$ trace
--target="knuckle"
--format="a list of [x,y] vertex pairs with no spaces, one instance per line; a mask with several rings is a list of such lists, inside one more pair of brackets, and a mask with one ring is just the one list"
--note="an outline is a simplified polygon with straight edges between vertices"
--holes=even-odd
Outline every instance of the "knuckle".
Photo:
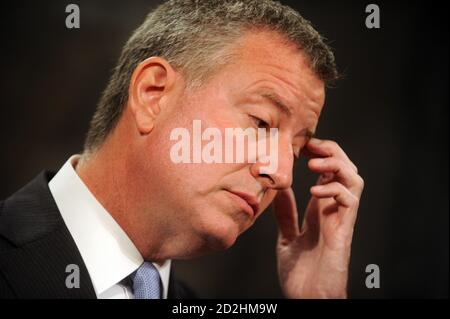
[[352,194],[351,197],[352,206],[354,207],[358,207],[359,205],[359,203],[360,201],[358,197]]
[[344,193],[348,191],[346,187],[342,184],[338,182],[334,182],[333,184],[335,184],[336,189],[340,191],[340,192],[344,192]]
[[345,167],[349,172],[353,172],[353,168],[350,163],[350,166],[348,162],[349,161],[344,160],[346,159],[340,158],[336,161],[338,161],[340,167]]
[[358,177],[358,183],[361,189],[364,188],[365,184],[365,182],[363,178],[359,175],[357,175]]

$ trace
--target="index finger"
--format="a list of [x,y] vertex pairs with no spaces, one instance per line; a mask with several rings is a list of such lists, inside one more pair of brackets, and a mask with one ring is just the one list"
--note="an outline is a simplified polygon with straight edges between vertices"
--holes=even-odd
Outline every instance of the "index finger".
[[356,166],[350,159],[344,151],[336,142],[327,140],[322,140],[315,138],[311,138],[309,142],[305,146],[303,154],[309,158],[320,157],[329,157],[334,156],[340,158],[346,162],[350,164],[351,168],[358,174],[358,170]]

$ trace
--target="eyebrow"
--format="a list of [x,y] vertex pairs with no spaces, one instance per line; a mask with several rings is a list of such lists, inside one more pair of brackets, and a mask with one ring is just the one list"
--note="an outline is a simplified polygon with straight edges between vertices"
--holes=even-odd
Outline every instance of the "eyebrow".
[[[274,105],[276,106],[279,111],[290,117],[293,115],[293,110],[284,103],[282,101],[277,94],[270,92],[264,92],[260,95],[264,98],[268,100]],[[308,128],[305,128],[298,133],[298,135],[305,136],[309,142],[311,138],[315,137],[315,132]]]
[[274,105],[276,106],[279,111],[290,117],[293,113],[291,108],[286,105],[279,97],[279,96],[271,92],[264,92],[260,95],[264,98],[268,100]]

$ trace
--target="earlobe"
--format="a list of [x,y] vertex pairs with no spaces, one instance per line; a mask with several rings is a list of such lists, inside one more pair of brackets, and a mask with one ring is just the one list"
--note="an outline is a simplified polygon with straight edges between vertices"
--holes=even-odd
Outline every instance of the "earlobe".
[[130,83],[129,94],[129,99],[128,103],[136,122],[137,128],[141,134],[149,134],[152,130],[155,124],[157,118],[161,111],[161,100],[163,96],[169,92],[174,80],[174,71],[168,62],[161,58],[157,57],[152,57],[140,63],[135,70]]

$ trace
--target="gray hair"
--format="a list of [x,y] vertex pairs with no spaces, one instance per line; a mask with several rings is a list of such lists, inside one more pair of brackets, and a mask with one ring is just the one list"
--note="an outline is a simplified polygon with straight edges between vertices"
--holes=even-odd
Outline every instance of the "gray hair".
[[277,32],[303,52],[307,58],[311,68],[320,79],[329,84],[336,80],[338,76],[333,53],[324,41],[323,37],[296,11],[275,1],[269,0],[169,0],[150,12],[142,25],[138,27],[123,48],[121,55],[107,86],[102,95],[90,125],[85,144],[85,151],[90,152],[99,147],[116,125],[124,109],[128,99],[128,91],[132,74],[137,65],[149,57],[156,56],[164,58],[178,71],[183,75],[188,87],[199,87],[227,61],[227,48],[246,32],[254,30],[267,30]]

